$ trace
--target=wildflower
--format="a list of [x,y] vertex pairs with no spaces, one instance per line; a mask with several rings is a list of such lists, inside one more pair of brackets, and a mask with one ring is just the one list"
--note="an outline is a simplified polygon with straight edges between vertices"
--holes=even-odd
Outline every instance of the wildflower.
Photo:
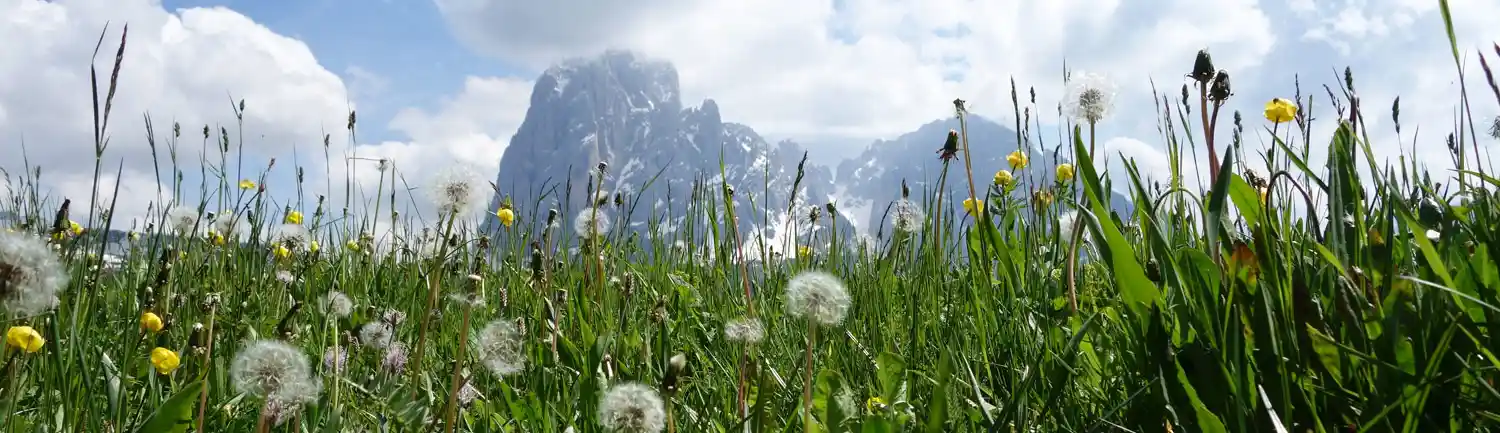
[[34,353],[40,350],[45,344],[46,340],[36,330],[29,326],[14,326],[9,328],[6,334],[6,342],[9,346],[23,351],[27,353]]
[[72,236],[79,236],[84,232],[84,228],[80,224],[75,221],[69,220],[69,231]]
[[321,391],[321,383],[309,379],[288,384],[269,396],[262,410],[272,424],[278,426],[287,421],[300,412],[305,405],[316,401],[318,395]]
[[318,253],[320,249],[320,246],[318,242],[314,240],[310,240],[307,245],[307,249],[309,253]]
[[1263,204],[1267,200],[1268,188],[1262,187],[1261,188],[1257,188],[1258,192],[1259,199]]
[[957,130],[950,130],[944,143],[943,147],[938,150],[940,160],[946,161],[954,159],[958,150],[959,142],[959,136]]
[[164,327],[163,320],[155,313],[148,311],[142,313],[139,320],[141,329],[151,333],[156,333],[161,331]]
[[272,242],[285,245],[289,248],[301,248],[307,245],[311,236],[310,232],[302,226],[298,224],[286,223],[277,226],[272,232],[271,238]]
[[380,365],[381,369],[392,374],[398,374],[402,372],[408,359],[408,352],[406,347],[403,343],[397,342],[392,342],[386,349]]
[[132,242],[138,241],[140,237],[140,233],[133,231],[128,231],[127,236],[128,240]]
[[724,330],[725,336],[728,340],[748,344],[756,344],[763,340],[764,336],[764,328],[762,324],[758,319],[752,318],[741,318],[732,320],[726,323]]
[[1068,182],[1072,180],[1075,174],[1075,171],[1073,165],[1066,163],[1057,165],[1056,170],[1056,179],[1061,182]]
[[0,233],[0,305],[14,316],[26,316],[38,314],[54,307],[58,301],[57,295],[67,284],[69,277],[55,253],[42,238],[27,233]]
[[624,433],[654,433],[662,431],[665,425],[665,413],[663,409],[663,402],[655,390],[642,384],[631,382],[613,386],[603,396],[599,406],[598,419],[606,431]]
[[289,224],[298,225],[302,224],[304,219],[303,215],[300,211],[292,210],[285,217],[283,221],[285,224]]
[[290,258],[291,252],[285,245],[281,244],[277,244],[273,249],[273,253],[276,258],[281,259],[285,259]]
[[290,271],[284,270],[278,270],[275,275],[276,280],[285,284],[290,284],[295,282],[298,280]]
[[354,240],[349,240],[344,243],[346,250],[353,252],[360,252],[360,244]]
[[1080,73],[1069,80],[1065,105],[1066,112],[1077,121],[1093,124],[1098,122],[1105,118],[1113,108],[1113,99],[1115,95],[1115,89],[1112,83],[1102,75],[1086,73]]
[[390,346],[394,339],[394,330],[392,326],[383,322],[369,322],[362,326],[359,332],[359,341],[365,346],[377,349],[384,349]]
[[797,258],[806,258],[812,256],[812,247],[805,245],[800,245],[797,249]]
[[610,220],[606,212],[598,209],[590,208],[579,213],[575,218],[573,223],[575,232],[581,239],[591,239],[600,234],[606,233],[610,230],[611,224]]
[[238,391],[260,397],[269,397],[309,382],[311,367],[305,355],[294,347],[286,343],[274,340],[259,340],[251,343],[237,354],[231,364],[230,371],[231,380]]
[[242,190],[248,190],[256,188],[256,183],[249,179],[243,179],[238,183],[238,187]]
[[1005,188],[1009,188],[1014,183],[1014,178],[1011,172],[1007,170],[1000,170],[995,173],[993,181],[995,185]]
[[1208,84],[1215,76],[1215,69],[1208,51],[1204,49],[1197,52],[1192,72],[1187,76],[1202,84]]
[[508,208],[501,208],[496,211],[496,216],[504,227],[510,227],[513,225],[515,218],[514,212]]
[[391,326],[398,326],[403,322],[406,317],[405,313],[398,310],[388,309],[381,314],[381,320]]
[[157,370],[159,374],[166,375],[171,373],[179,367],[180,363],[180,358],[178,354],[172,350],[160,347],[155,347],[150,354],[150,364]]
[[1054,197],[1051,191],[1045,190],[1038,190],[1033,195],[1033,202],[1039,207],[1046,207],[1052,204]]
[[918,205],[911,201],[903,198],[898,200],[893,207],[893,226],[898,232],[912,233],[921,229],[923,225],[925,217],[922,210]]
[[788,282],[785,293],[786,308],[789,314],[806,318],[824,325],[837,325],[843,320],[851,304],[851,299],[843,283],[835,276],[824,271],[808,270],[797,275]]
[[1293,120],[1297,114],[1298,108],[1294,103],[1286,99],[1280,98],[1274,98],[1265,105],[1264,115],[1266,119],[1276,124],[1284,123]]
[[524,336],[523,332],[514,321],[503,319],[498,319],[488,324],[475,335],[472,342],[476,354],[482,363],[498,376],[505,376],[522,371],[525,367],[526,357],[523,350]]
[[985,205],[984,201],[981,199],[977,199],[972,197],[964,200],[963,205],[965,212],[971,216],[978,217],[980,212],[984,209]]
[[884,410],[888,405],[881,396],[874,396],[866,400],[866,410],[872,413]]
[[216,231],[210,231],[208,234],[209,241],[214,245],[219,246],[224,246],[227,242],[225,236],[221,234]]
[[347,317],[352,313],[353,307],[353,302],[348,296],[338,291],[331,291],[325,296],[324,303],[325,311],[337,317]]
[[1216,76],[1210,88],[1209,95],[1209,100],[1221,103],[1232,95],[1229,76],[1227,71],[1220,70]]
[[212,223],[214,231],[226,237],[235,236],[238,227],[239,217],[233,210],[227,210],[215,216]]
[[459,390],[455,397],[458,402],[463,406],[466,407],[472,404],[474,400],[482,397],[482,394],[478,390],[470,381],[465,381],[464,385]]
[[195,209],[178,206],[171,209],[168,213],[166,223],[176,232],[180,235],[188,233],[192,231],[199,217]]
[[1029,162],[1029,157],[1024,153],[1019,150],[1011,152],[1007,157],[1007,161],[1012,170],[1020,170],[1025,168]]
[[457,165],[439,173],[431,180],[428,192],[429,198],[437,208],[440,214],[451,214],[464,213],[472,210],[474,205],[484,200],[487,193],[481,188],[482,182],[474,171],[467,166]]
[[343,370],[347,357],[347,350],[342,347],[330,347],[324,351],[323,362],[324,369],[328,371]]

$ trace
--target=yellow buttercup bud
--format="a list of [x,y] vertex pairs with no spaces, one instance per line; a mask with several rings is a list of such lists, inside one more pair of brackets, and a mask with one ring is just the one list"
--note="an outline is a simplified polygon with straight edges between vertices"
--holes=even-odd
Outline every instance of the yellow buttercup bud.
[[146,311],[140,317],[140,325],[141,329],[153,333],[160,332],[164,327],[163,321],[159,316],[152,312]]
[[6,343],[11,347],[22,350],[27,353],[34,353],[40,350],[45,344],[46,340],[36,330],[29,326],[14,326],[9,328],[6,334]]

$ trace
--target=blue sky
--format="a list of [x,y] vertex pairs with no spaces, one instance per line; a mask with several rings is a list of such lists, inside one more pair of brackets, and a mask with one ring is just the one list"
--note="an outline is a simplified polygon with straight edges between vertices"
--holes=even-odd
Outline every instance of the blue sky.
[[[1113,159],[1134,158],[1150,176],[1166,171],[1149,84],[1162,94],[1176,95],[1196,51],[1205,47],[1234,78],[1236,94],[1228,108],[1243,111],[1252,133],[1265,126],[1259,110],[1272,97],[1291,97],[1293,77],[1301,76],[1304,94],[1318,95],[1317,108],[1326,108],[1321,86],[1337,84],[1342,67],[1353,67],[1372,123],[1375,153],[1385,159],[1411,147],[1413,125],[1423,125],[1418,151],[1434,170],[1446,169],[1440,138],[1452,123],[1457,76],[1434,0],[1054,0],[760,0],[365,0],[250,1],[148,0],[0,0],[0,40],[19,41],[1,53],[0,142],[25,142],[25,157],[49,170],[44,186],[56,196],[85,196],[93,186],[88,125],[87,72],[80,69],[105,22],[131,23],[131,39],[105,161],[123,167],[121,188],[131,195],[156,198],[127,204],[122,214],[142,214],[150,203],[194,199],[160,194],[141,115],[149,115],[159,128],[178,120],[188,131],[234,123],[223,100],[226,94],[247,99],[246,158],[256,166],[279,160],[271,175],[276,196],[286,196],[294,158],[310,168],[308,184],[352,181],[360,187],[374,189],[373,164],[318,168],[322,156],[389,159],[418,181],[454,164],[472,165],[479,173],[491,173],[525,114],[535,74],[562,59],[594,56],[608,48],[627,48],[676,65],[685,106],[713,97],[727,120],[748,124],[770,139],[793,138],[831,156],[852,155],[876,138],[891,138],[949,114],[951,99],[962,96],[977,113],[1010,118],[1009,83],[1036,89],[1046,130],[1059,121],[1053,109],[1063,98],[1062,65],[1106,75],[1118,88],[1111,116],[1099,126],[1101,146]],[[1500,37],[1500,4],[1492,0],[1452,0],[1460,50],[1468,61],[1470,88],[1482,90],[1475,57]],[[340,132],[350,102],[360,110],[359,138],[351,143]],[[1396,96],[1402,96],[1404,134],[1398,139],[1384,112]],[[15,172],[21,146],[0,146],[0,167]],[[1475,116],[1493,118],[1500,106],[1476,98]],[[1316,122],[1313,137],[1326,137],[1334,123]],[[198,173],[194,154],[183,157],[187,173]],[[332,148],[321,148],[323,133],[333,134]],[[1254,147],[1266,140],[1262,133],[1246,140]],[[195,153],[198,140],[183,139]]]

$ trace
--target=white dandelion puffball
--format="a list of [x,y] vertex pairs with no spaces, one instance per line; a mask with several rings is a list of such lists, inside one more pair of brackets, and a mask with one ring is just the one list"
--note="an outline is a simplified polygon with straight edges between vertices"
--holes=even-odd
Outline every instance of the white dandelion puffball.
[[271,234],[271,242],[278,243],[286,246],[289,248],[300,248],[306,246],[311,239],[311,233],[300,224],[280,224],[274,228]]
[[907,199],[900,199],[893,205],[892,214],[892,223],[895,230],[899,232],[912,233],[921,230],[925,217],[921,207]]
[[213,230],[223,236],[230,239],[237,239],[239,223],[239,217],[233,209],[228,209],[216,215],[212,223]]
[[169,227],[180,236],[192,232],[197,222],[199,215],[195,209],[181,206],[176,206],[169,210],[166,217],[165,225]]
[[346,295],[338,291],[330,291],[325,297],[323,304],[326,312],[337,317],[347,317],[352,313],[354,305],[351,299]]
[[608,214],[603,209],[589,208],[580,212],[574,219],[573,224],[575,232],[580,239],[591,239],[598,235],[602,235],[610,230],[611,224]]
[[1113,102],[1116,92],[1114,84],[1101,74],[1086,73],[1079,71],[1070,77],[1064,102],[1065,112],[1079,122],[1090,123],[1096,123],[1107,117],[1113,107]]
[[440,214],[465,214],[476,210],[479,206],[483,206],[489,195],[489,190],[484,180],[471,168],[465,165],[455,165],[440,172],[430,180],[427,193],[429,198]]
[[748,344],[756,344],[763,340],[765,333],[762,322],[754,318],[740,318],[729,321],[725,325],[724,330],[725,336],[728,340]]
[[321,383],[313,380],[307,380],[288,384],[267,397],[264,413],[269,414],[271,423],[278,426],[289,420],[295,415],[301,412],[305,405],[316,401],[318,396],[321,392]]
[[786,308],[789,314],[805,318],[824,325],[836,325],[842,322],[851,304],[851,299],[844,284],[838,277],[823,271],[809,270],[798,274],[789,281],[785,290],[785,298]]
[[251,343],[237,354],[230,367],[230,374],[235,387],[239,391],[259,397],[269,397],[288,390],[294,390],[298,387],[307,386],[311,376],[311,368],[307,357],[296,348],[286,343],[274,340],[259,340]]
[[61,262],[43,238],[27,233],[0,233],[0,305],[13,316],[27,316],[42,313],[56,306],[59,292],[66,288],[70,277]]
[[657,433],[665,428],[665,413],[663,409],[663,402],[656,391],[645,385],[633,382],[616,385],[610,388],[602,398],[599,407],[598,419],[606,431],[622,433]]
[[473,336],[473,344],[476,355],[486,367],[500,377],[517,373],[525,369],[526,359],[524,348],[524,333],[513,321],[502,318],[491,322]]
[[359,342],[367,347],[377,349],[384,349],[388,347],[394,339],[394,330],[392,326],[387,323],[379,321],[369,322],[362,326],[359,332]]

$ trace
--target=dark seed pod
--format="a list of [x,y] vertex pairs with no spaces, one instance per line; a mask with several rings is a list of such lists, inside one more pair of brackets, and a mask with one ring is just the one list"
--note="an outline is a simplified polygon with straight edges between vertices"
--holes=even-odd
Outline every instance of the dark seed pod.
[[1206,84],[1215,79],[1215,69],[1209,53],[1206,48],[1197,52],[1192,72],[1187,76],[1202,84]]

